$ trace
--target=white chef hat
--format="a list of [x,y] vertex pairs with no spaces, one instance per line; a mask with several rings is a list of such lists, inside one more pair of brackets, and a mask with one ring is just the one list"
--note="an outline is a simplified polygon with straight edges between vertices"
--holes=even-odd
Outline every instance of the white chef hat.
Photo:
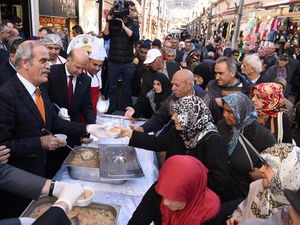
[[92,47],[92,43],[94,39],[94,37],[90,35],[86,34],[81,34],[72,39],[72,40],[69,44],[67,50],[67,54],[69,54],[73,48],[82,48],[88,52],[89,54],[91,51]]
[[97,60],[104,61],[105,57],[107,57],[106,51],[104,47],[104,40],[103,38],[101,39],[94,37],[94,42],[93,40],[91,55],[90,53],[89,58],[91,58]]

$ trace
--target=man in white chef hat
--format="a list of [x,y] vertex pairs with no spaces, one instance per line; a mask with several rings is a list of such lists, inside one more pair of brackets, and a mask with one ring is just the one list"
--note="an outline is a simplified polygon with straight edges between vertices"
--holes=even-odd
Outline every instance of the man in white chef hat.
[[105,59],[107,57],[106,52],[104,46],[104,41],[105,40],[94,37],[90,55],[89,56],[89,63],[87,68],[86,69],[87,73],[91,78],[92,79],[91,84],[91,88],[90,90],[93,109],[94,115],[95,117],[97,112],[96,108],[98,100],[101,95],[100,90],[102,86],[101,77],[101,69]]

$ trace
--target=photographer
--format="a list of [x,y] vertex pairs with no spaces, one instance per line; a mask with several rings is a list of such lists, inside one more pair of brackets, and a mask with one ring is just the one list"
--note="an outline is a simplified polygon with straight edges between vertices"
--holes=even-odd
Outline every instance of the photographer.
[[113,6],[107,18],[107,22],[103,32],[105,41],[106,40],[110,39],[110,47],[108,59],[108,97],[110,101],[110,105],[108,113],[113,113],[117,107],[117,93],[118,81],[121,77],[122,83],[122,93],[121,106],[123,110],[127,107],[132,105],[131,98],[131,86],[135,68],[133,62],[134,55],[133,50],[133,44],[139,40],[139,25],[136,16],[136,12],[134,3],[129,1],[115,1]]

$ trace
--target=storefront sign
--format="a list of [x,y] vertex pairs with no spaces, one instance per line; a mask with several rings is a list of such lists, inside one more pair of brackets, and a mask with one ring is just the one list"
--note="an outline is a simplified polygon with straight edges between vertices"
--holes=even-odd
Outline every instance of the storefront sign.
[[76,17],[75,8],[75,0],[39,0],[39,11],[40,15],[45,16],[61,17],[66,18],[74,18]]

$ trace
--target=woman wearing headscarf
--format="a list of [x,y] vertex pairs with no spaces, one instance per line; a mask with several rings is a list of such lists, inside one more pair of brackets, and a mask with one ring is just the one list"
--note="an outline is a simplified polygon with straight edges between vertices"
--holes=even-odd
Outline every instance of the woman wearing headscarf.
[[171,94],[172,90],[171,82],[169,80],[164,74],[159,73],[157,74],[156,74],[153,80],[153,89],[150,90],[146,95],[147,100],[148,100],[150,105],[153,112],[158,110],[160,107],[163,101]]
[[228,184],[228,156],[225,143],[223,139],[218,133],[217,129],[213,123],[213,119],[209,110],[201,98],[194,96],[186,96],[172,103],[171,105],[173,113],[172,118],[175,124],[175,125],[165,133],[158,136],[151,135],[133,130],[123,130],[122,135],[130,137],[129,145],[158,152],[166,151],[166,159],[174,155],[190,155],[197,158],[209,169],[208,180],[208,186],[220,196],[223,200],[227,198],[225,190]]
[[300,160],[299,162],[300,149],[290,144],[279,144],[263,151],[260,156],[263,158],[264,163],[260,170],[264,178],[251,183],[248,196],[238,207],[234,212],[231,219],[226,222],[229,225],[235,224],[247,219],[266,219],[277,212],[284,207],[290,205],[282,190],[286,189],[297,190],[300,186]]
[[255,85],[252,89],[252,101],[258,113],[258,122],[270,130],[273,135],[277,138],[277,142],[292,143],[292,139],[291,134],[289,122],[288,118],[285,112],[286,109],[284,97],[281,85],[277,83],[260,83],[262,84]]
[[128,223],[128,225],[149,225],[152,221],[156,225],[200,225],[214,217],[218,213],[220,206],[220,201],[217,195],[207,187],[207,177],[208,171],[200,161],[190,156],[178,156],[173,156],[166,160],[159,172],[158,181],[151,186],[144,196],[141,202],[133,214],[132,217]]
[[232,180],[230,183],[230,191],[234,193],[233,199],[244,198],[247,196],[249,188],[250,180],[249,172],[253,172],[254,168],[259,168],[261,162],[256,152],[261,152],[268,147],[273,146],[276,142],[275,138],[270,131],[257,122],[257,114],[251,101],[244,93],[235,93],[222,98],[223,104],[223,115],[224,119],[218,122],[217,126],[220,133],[224,138],[227,143],[227,149],[229,157],[230,171]]
[[153,88],[147,93],[145,97],[139,99],[138,103],[136,104],[132,107],[127,107],[126,109],[126,113],[129,113],[135,117],[141,117],[150,118],[153,113],[159,109],[163,101],[171,94],[172,90],[172,86],[170,81],[167,77],[167,76],[162,73],[156,73],[152,81]]

